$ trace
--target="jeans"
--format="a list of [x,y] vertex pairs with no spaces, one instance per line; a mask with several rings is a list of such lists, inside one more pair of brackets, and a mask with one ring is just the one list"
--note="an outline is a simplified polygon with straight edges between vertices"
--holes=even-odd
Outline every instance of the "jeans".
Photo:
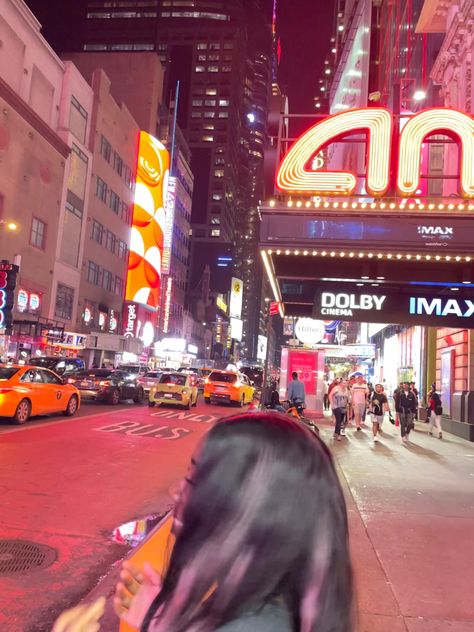
[[439,432],[442,432],[441,421],[441,415],[436,415],[434,411],[432,411],[430,416],[429,419],[429,428],[430,432],[433,432],[434,428],[435,426]]
[[324,394],[324,410],[327,411],[330,409],[329,395],[328,394]]
[[403,437],[408,436],[412,428],[413,418],[413,412],[409,411],[404,411],[399,413],[399,417],[401,429],[401,436]]
[[341,433],[341,429],[344,427],[345,423],[346,413],[346,409],[340,408],[336,408],[332,410],[335,417],[336,422],[335,429],[335,434],[340,435]]

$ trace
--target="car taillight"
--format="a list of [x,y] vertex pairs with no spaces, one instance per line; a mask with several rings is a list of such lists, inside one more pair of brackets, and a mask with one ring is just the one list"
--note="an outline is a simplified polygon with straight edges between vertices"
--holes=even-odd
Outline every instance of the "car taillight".
[[11,388],[3,387],[5,388],[0,388],[0,394],[6,394],[13,391],[13,389]]
[[102,380],[99,382],[99,386],[109,386],[110,384],[111,383],[107,380]]

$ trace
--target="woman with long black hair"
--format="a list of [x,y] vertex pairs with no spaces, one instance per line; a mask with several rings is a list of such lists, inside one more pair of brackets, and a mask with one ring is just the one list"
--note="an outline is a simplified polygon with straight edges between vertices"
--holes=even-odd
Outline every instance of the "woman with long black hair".
[[143,611],[143,597],[148,600],[145,617],[132,622],[144,632],[353,632],[353,588],[345,502],[330,453],[326,446],[302,424],[284,415],[261,413],[257,415],[237,415],[223,420],[212,428],[195,454],[175,509],[175,542],[162,585],[153,589],[153,578],[147,584],[146,575],[128,570],[127,586],[135,585],[132,599],[125,597],[123,583],[119,591],[122,615],[130,622],[135,599],[138,607],[134,612]]

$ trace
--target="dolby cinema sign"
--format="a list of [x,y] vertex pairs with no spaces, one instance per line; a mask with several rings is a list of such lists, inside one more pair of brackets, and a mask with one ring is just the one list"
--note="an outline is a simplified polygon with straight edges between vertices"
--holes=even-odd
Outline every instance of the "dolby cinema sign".
[[461,292],[455,297],[453,292],[436,295],[418,292],[414,293],[404,289],[388,289],[382,292],[358,291],[344,288],[344,291],[331,291],[322,289],[316,293],[313,311],[313,317],[325,320],[334,319],[363,322],[375,322],[395,324],[415,324],[438,327],[455,327],[474,328],[474,292],[468,297]]

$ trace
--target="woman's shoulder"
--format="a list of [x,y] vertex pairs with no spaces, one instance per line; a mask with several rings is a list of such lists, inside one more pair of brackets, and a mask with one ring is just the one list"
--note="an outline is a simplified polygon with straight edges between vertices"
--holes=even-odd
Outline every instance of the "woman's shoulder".
[[289,612],[283,604],[272,602],[257,610],[243,615],[237,619],[226,624],[218,628],[215,632],[292,632],[293,629]]

